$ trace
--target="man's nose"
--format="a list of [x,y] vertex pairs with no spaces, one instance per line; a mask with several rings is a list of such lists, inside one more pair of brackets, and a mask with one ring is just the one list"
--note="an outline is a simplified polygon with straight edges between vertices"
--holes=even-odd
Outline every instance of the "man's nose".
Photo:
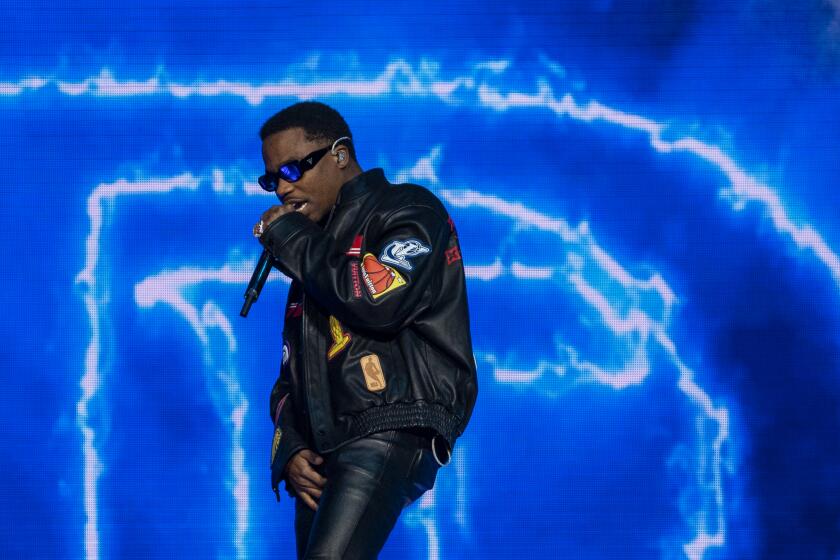
[[292,192],[294,188],[292,184],[278,178],[278,186],[275,192],[278,199],[282,202],[284,197],[288,195]]

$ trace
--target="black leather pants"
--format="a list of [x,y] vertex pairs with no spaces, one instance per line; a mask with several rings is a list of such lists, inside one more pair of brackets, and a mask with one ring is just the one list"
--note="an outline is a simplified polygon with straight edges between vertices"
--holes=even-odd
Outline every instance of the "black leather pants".
[[434,485],[439,466],[431,451],[431,437],[420,433],[393,430],[373,434],[352,442],[324,455],[325,462],[315,467],[327,480],[315,512],[299,499],[295,499],[295,527],[298,559],[375,559],[384,545],[402,510]]

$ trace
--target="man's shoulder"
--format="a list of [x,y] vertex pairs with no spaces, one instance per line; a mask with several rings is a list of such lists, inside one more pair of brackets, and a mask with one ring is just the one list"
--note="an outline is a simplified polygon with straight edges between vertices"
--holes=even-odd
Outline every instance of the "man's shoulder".
[[412,183],[391,184],[388,188],[383,190],[382,197],[377,210],[388,215],[399,211],[425,213],[430,212],[435,214],[445,221],[448,220],[448,213],[444,205],[434,193],[426,187]]

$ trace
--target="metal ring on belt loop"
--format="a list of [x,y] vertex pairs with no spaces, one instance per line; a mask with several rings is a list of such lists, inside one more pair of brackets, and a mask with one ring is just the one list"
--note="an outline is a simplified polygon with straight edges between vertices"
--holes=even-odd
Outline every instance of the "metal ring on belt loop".
[[436,461],[440,466],[444,466],[448,465],[451,461],[451,451],[449,451],[447,445],[447,455],[448,455],[446,463],[441,462],[437,454],[435,442],[438,437],[441,437],[440,434],[436,434],[432,439],[431,446],[433,455]]

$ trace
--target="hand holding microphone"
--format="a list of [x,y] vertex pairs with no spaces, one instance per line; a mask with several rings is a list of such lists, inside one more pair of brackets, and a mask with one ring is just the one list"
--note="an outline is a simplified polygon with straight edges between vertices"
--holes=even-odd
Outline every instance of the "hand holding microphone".
[[[272,265],[272,259],[270,254],[267,249],[264,249],[253,272],[244,296],[245,301],[240,312],[241,316],[246,318],[252,304],[257,300],[262,289],[271,271]],[[272,222],[280,216],[286,213],[294,211],[293,207],[280,204],[273,206],[266,211],[262,216],[260,220],[253,228],[253,236],[259,239],[266,229],[266,224]]]

